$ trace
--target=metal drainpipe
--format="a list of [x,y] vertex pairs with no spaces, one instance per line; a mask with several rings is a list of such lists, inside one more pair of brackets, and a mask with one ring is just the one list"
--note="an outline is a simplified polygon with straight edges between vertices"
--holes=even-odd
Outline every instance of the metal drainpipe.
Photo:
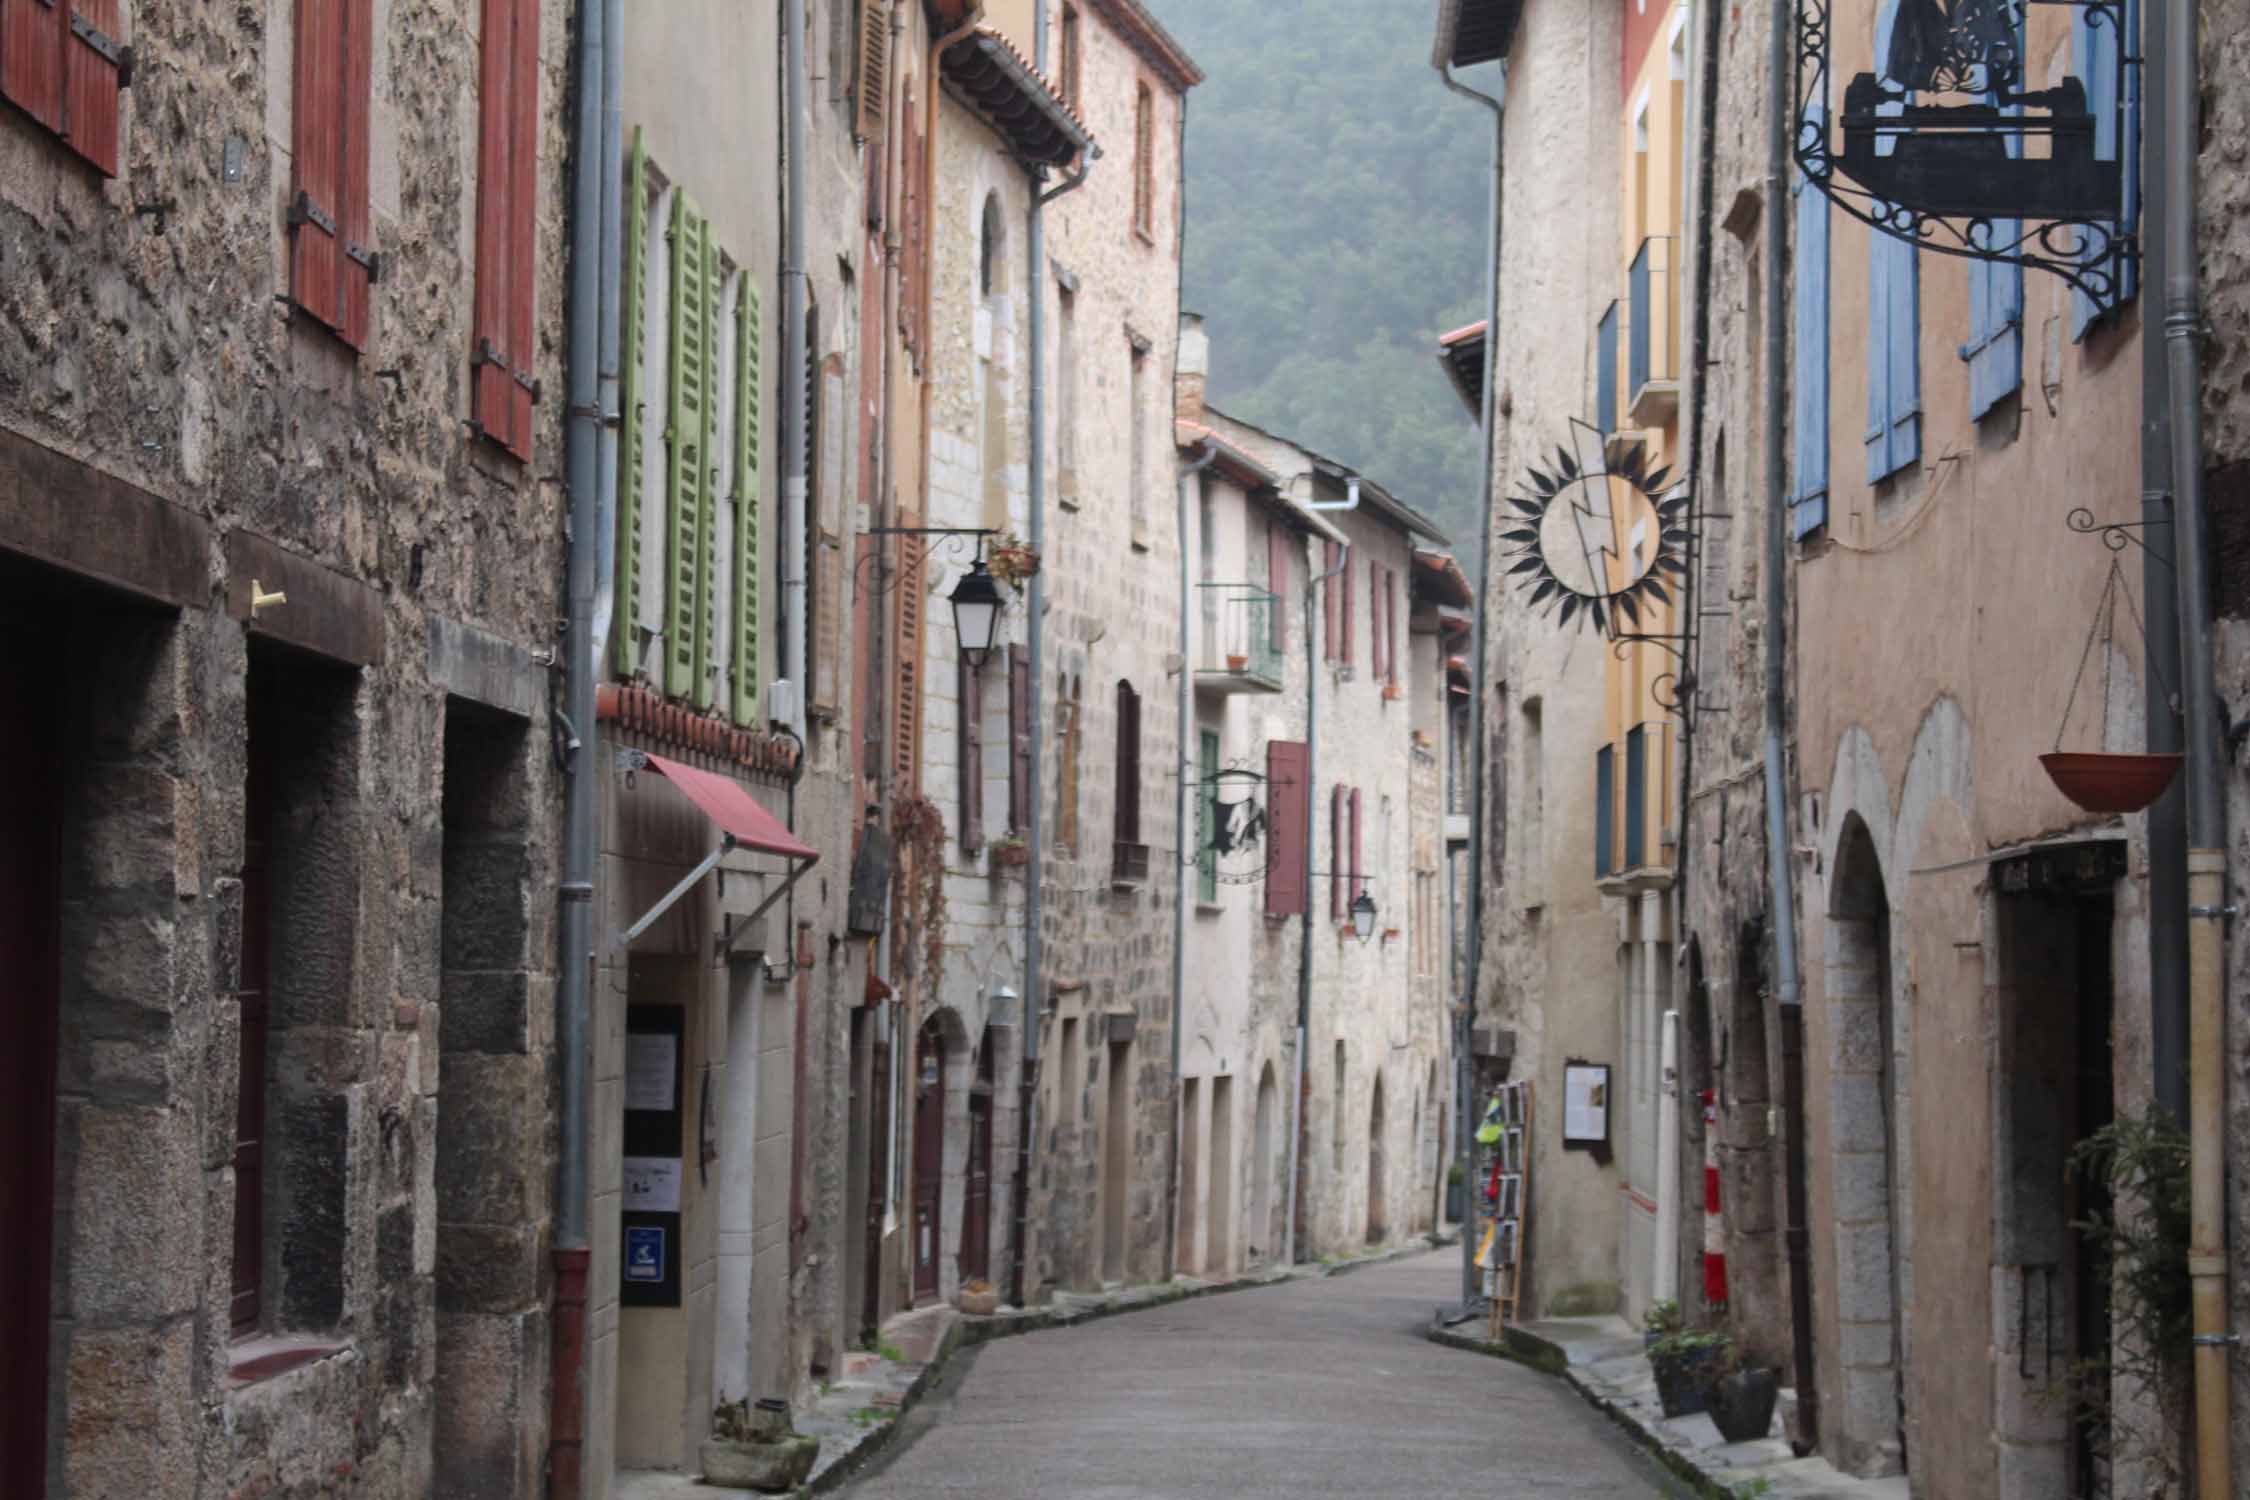
[[[1483,447],[1480,523],[1479,599],[1472,621],[1473,738],[1471,748],[1469,935],[1465,996],[1456,1011],[1456,1149],[1473,1162],[1474,1090],[1473,1027],[1480,995],[1483,918],[1486,760],[1489,727],[1485,724],[1487,654],[1486,601],[1491,585],[1492,531],[1490,512],[1497,481],[1496,354],[1499,329],[1499,270],[1503,209],[1505,116],[1502,99],[1459,83],[1447,65],[1438,70],[1445,87],[1490,109],[1493,119],[1491,197],[1486,246],[1487,326],[1479,424]],[[1475,1264],[1476,1186],[1464,1171],[1461,1240],[1462,1307],[1465,1313],[1481,1300]]]
[[[1190,480],[1201,476],[1217,458],[1217,449],[1208,439],[1200,444],[1201,454],[1182,467],[1176,489],[1180,587],[1179,634],[1181,667],[1178,694],[1177,773],[1175,806],[1176,850],[1189,850],[1187,730],[1192,720],[1191,577],[1188,547],[1188,491]],[[1178,1274],[1177,1255],[1178,1216],[1181,1176],[1182,1091],[1180,1076],[1182,1019],[1184,1011],[1186,915],[1189,897],[1183,860],[1175,902],[1172,976],[1171,1081],[1173,1100],[1173,1128],[1169,1149],[1166,1266],[1167,1279]]]
[[618,196],[604,187],[616,175],[612,136],[619,71],[610,52],[611,8],[583,9],[578,37],[571,234],[566,468],[571,522],[566,585],[564,726],[567,734],[563,879],[559,890],[560,1134],[553,1260],[556,1279],[550,1380],[549,1469],[552,1495],[571,1500],[583,1493],[584,1365],[589,1234],[588,1094],[594,874],[601,788],[594,672],[601,643],[593,637],[599,520],[604,508],[599,453],[602,430],[615,422],[615,384],[604,407],[601,352],[615,346],[615,307],[602,271],[617,227],[610,217]]
[[807,466],[807,311],[809,278],[806,263],[807,176],[805,160],[808,131],[805,94],[805,7],[794,2],[781,5],[783,53],[784,230],[781,273],[783,296],[783,350],[781,398],[783,469],[780,555],[784,559],[782,625],[784,636],[783,670],[794,684],[788,726],[802,742],[806,728],[809,619],[805,618]]
[[2196,88],[2199,15],[2192,0],[2182,0],[2167,16],[2163,40],[2168,87],[2163,94],[2164,340],[2168,356],[2172,478],[2177,504],[2175,538],[2187,753],[2189,972],[2188,1046],[2191,1219],[2188,1261],[2192,1292],[2197,1493],[2211,1500],[2232,1495],[2229,1413],[2231,1352],[2224,1215],[2225,1042],[2224,925],[2228,904],[2222,770],[2202,465],[2200,299],[2197,235],[2197,162],[2201,95]]
[[1353,549],[1348,541],[1341,546],[1338,566],[1308,579],[1304,609],[1308,666],[1307,695],[1305,830],[1306,884],[1302,911],[1296,1051],[1296,1079],[1293,1097],[1288,1176],[1291,1196],[1285,1264],[1296,1264],[1301,1252],[1299,1222],[1304,1210],[1304,1132],[1306,1128],[1305,1099],[1309,1074],[1309,1019],[1313,973],[1313,858],[1317,845],[1317,757],[1320,649],[1315,632],[1317,602],[1321,587],[1350,568]]
[[1786,1140],[1785,1189],[1785,1240],[1790,1271],[1794,1375],[1799,1396],[1800,1432],[1809,1438],[1818,1431],[1818,1385],[1813,1362],[1804,1140],[1803,1028],[1783,743],[1786,721],[1788,615],[1786,411],[1784,384],[1785,273],[1789,243],[1785,185],[1792,92],[1790,78],[1792,14],[1786,6],[1774,8],[1768,41],[1768,117],[1764,223],[1764,401],[1766,506],[1762,587],[1765,622],[1763,764],[1774,977],[1782,1027]]

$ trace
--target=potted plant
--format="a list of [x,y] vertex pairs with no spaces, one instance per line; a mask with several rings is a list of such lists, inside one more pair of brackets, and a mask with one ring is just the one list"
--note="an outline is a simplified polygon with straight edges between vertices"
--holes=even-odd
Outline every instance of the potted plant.
[[1684,1328],[1684,1320],[1679,1303],[1672,1299],[1663,1299],[1652,1304],[1643,1315],[1644,1350],[1651,1348],[1660,1340]]
[[1464,1218],[1464,1174],[1462,1166],[1457,1162],[1448,1167],[1446,1179],[1445,1198],[1445,1218],[1459,1224]]
[[999,1301],[997,1289],[988,1281],[982,1278],[976,1278],[962,1284],[957,1295],[957,1305],[960,1312],[970,1316],[989,1316],[997,1312]]
[[1240,674],[1246,671],[1248,662],[1248,654],[1228,653],[1226,657],[1227,669],[1230,673]]
[[987,847],[990,851],[992,868],[999,869],[1024,867],[1028,862],[1028,844],[1022,837],[1012,835],[990,841]]
[[1710,1390],[1727,1370],[1732,1357],[1732,1340],[1723,1333],[1685,1329],[1667,1334],[1648,1346],[1647,1354],[1665,1417],[1670,1418],[1708,1410]]
[[1039,571],[1041,556],[1011,532],[1004,532],[991,543],[987,559],[987,568],[992,575],[1020,592],[1025,582]]
[[1770,1432],[1778,1393],[1778,1373],[1772,1368],[1737,1367],[1717,1380],[1707,1392],[1709,1414],[1723,1437],[1732,1444],[1763,1439]]

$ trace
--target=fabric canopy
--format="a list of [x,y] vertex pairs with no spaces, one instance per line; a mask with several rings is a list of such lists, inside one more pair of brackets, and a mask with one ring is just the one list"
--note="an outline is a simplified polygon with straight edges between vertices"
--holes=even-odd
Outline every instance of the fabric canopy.
[[753,799],[746,788],[731,779],[652,754],[645,755],[648,767],[668,779],[741,847],[807,861],[818,860],[818,852],[799,839]]

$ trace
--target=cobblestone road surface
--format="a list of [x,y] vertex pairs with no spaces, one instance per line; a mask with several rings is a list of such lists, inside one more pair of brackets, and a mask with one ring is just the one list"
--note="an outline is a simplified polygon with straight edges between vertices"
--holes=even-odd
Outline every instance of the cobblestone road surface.
[[1508,1362],[1434,1346],[1420,1335],[1434,1307],[1458,1289],[1458,1251],[1447,1250],[1319,1280],[1204,1298],[1089,1324],[996,1341],[955,1359],[872,1471],[843,1490],[853,1500],[911,1500],[915,1497],[1034,1497],[1038,1500],[1134,1500],[1138,1497],[1315,1500],[1319,1497],[1674,1497],[1685,1493],[1563,1383]]

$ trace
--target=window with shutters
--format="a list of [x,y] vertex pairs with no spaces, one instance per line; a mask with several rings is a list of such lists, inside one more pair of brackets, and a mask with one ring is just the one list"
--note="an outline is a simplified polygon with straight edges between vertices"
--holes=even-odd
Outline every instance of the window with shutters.
[[957,835],[964,854],[974,854],[983,844],[984,769],[982,672],[963,658],[958,662],[957,741],[959,793]]
[[107,178],[118,174],[121,139],[120,92],[129,81],[129,57],[124,38],[124,0],[0,0],[0,93]]
[[1116,773],[1113,841],[1120,846],[1141,846],[1141,747],[1140,697],[1129,682],[1120,680],[1116,693]]
[[1081,700],[1081,680],[1077,675],[1059,674],[1056,687],[1056,708],[1059,745],[1059,762],[1056,792],[1055,841],[1062,849],[1076,851],[1079,842],[1078,794],[1082,753],[1083,706]]
[[534,377],[538,122],[539,0],[482,0],[478,209],[472,369],[472,422],[477,431],[520,459],[531,458],[532,416],[539,385]]
[[1080,12],[1075,5],[1065,4],[1061,11],[1060,34],[1060,84],[1065,100],[1075,106],[1081,101],[1081,47]]
[[648,201],[648,167],[641,130],[635,129],[627,158],[624,203],[623,285],[621,301],[620,426],[618,445],[616,565],[614,626],[615,672],[630,680],[646,670],[647,622],[644,615],[645,509],[651,489],[644,469],[652,446],[648,441],[649,387],[646,342],[650,288],[649,245],[661,242],[660,221],[652,222],[654,212]]
[[[1792,168],[1791,188],[1795,225],[1791,384],[1792,404],[1792,475],[1789,496],[1792,535],[1801,539],[1825,525],[1829,484],[1829,331],[1830,209],[1828,197],[1799,170]],[[1808,118],[1821,120],[1819,108],[1813,105]]]
[[1348,868],[1350,873],[1349,890],[1350,900],[1355,903],[1364,890],[1362,840],[1362,800],[1360,788],[1354,787],[1348,792],[1347,807],[1349,861]]
[[1324,575],[1321,584],[1323,627],[1323,661],[1331,661],[1337,658],[1339,642],[1339,599],[1335,575],[1340,565],[1342,550],[1341,545],[1333,541],[1323,541]]
[[370,290],[378,267],[372,236],[369,177],[372,82],[373,0],[298,0],[294,68],[292,155],[293,188],[288,213],[290,241],[290,295],[293,306],[357,350],[365,348],[369,332]]
[[[2141,34],[2142,0],[2122,0],[2119,8],[2098,16],[2083,7],[2073,7],[2069,74],[2082,81],[2094,125],[2094,154],[2098,161],[2123,163],[2123,215],[2116,228],[2124,234],[2137,230],[2141,146],[2141,66],[2126,66],[2127,40],[2137,45]],[[2081,341],[2093,326],[2136,295],[2135,263],[2127,259],[2119,264],[2117,292],[2099,301],[2082,290],[2072,291],[2072,339]],[[2082,249],[2089,258],[2098,247],[2092,234],[2081,236]]]
[[[1969,336],[1958,352],[1969,366],[1971,419],[1981,419],[2021,386],[2023,299],[2023,268],[2019,263],[1971,259],[1967,266],[1970,312]],[[1994,243],[2011,244],[2022,234],[2021,220],[1999,220],[1993,228]],[[2021,115],[2021,105],[1992,97],[1989,101],[2004,114]],[[2021,155],[2021,139],[2005,137],[2005,149],[2011,157]],[[2017,54],[2022,55],[2021,24],[2016,27]]]
[[1153,239],[1155,186],[1153,98],[1147,83],[1136,84],[1135,119],[1134,230],[1145,239]]
[[1354,571],[1349,565],[1350,548],[1346,547],[1341,554],[1345,564],[1337,579],[1340,589],[1339,612],[1339,659],[1346,668],[1352,666],[1354,661],[1355,613],[1355,594]]
[[1214,904],[1218,898],[1218,850],[1215,842],[1222,813],[1218,783],[1220,736],[1216,731],[1206,728],[1199,731],[1198,758],[1200,814],[1196,847],[1199,901]]
[[1345,912],[1344,874],[1346,788],[1339,783],[1332,786],[1329,813],[1329,852],[1327,878],[1331,921],[1341,921]]
[[1010,742],[1009,775],[1009,831],[1021,837],[1028,832],[1030,822],[1032,773],[1035,742],[1030,713],[1032,679],[1028,652],[1021,644],[1008,647],[1009,690],[1008,719]]
[[1307,748],[1303,742],[1269,740],[1266,757],[1269,858],[1266,871],[1264,909],[1269,918],[1304,914],[1309,886],[1309,863],[1306,838],[1311,789],[1306,782]]
[[732,716],[737,724],[750,725],[760,721],[762,676],[760,655],[761,600],[760,543],[762,515],[759,467],[761,451],[763,340],[762,300],[756,276],[741,272],[735,304],[732,457],[732,555],[734,590],[730,603],[730,689]]
[[1148,486],[1150,482],[1150,466],[1148,460],[1148,349],[1137,340],[1130,343],[1130,371],[1128,388],[1129,462],[1128,474],[1129,494],[1130,543],[1135,549],[1144,550],[1148,547]]
[[889,86],[890,44],[890,7],[881,0],[859,0],[855,89],[855,133],[862,142],[882,141]]
[[[1914,464],[1919,458],[1919,265],[1917,245],[1893,235],[1871,230],[1869,258],[1868,336],[1865,344],[1868,396],[1865,438],[1867,482],[1876,483]],[[1884,0],[1878,12],[1876,55],[1888,57],[1900,6],[1899,0]],[[1879,104],[1877,114],[1896,116],[1911,102],[1904,98]],[[1878,137],[1877,152],[1888,155],[1898,143],[1895,134]]]

